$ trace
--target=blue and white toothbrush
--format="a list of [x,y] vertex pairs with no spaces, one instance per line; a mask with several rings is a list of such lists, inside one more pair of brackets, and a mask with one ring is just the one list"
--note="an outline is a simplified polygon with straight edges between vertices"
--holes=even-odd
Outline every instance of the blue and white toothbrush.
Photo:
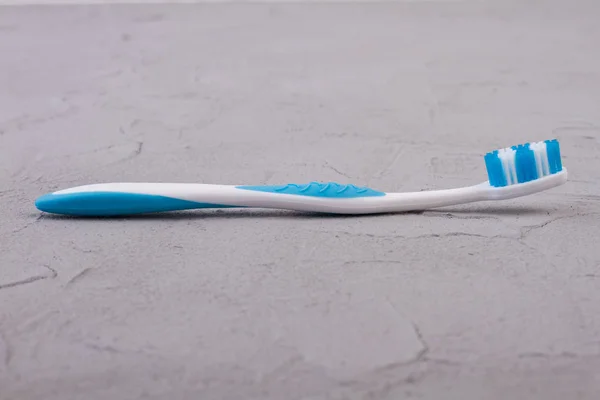
[[489,180],[477,185],[454,189],[401,193],[388,193],[352,185],[333,183],[318,183],[257,186],[246,186],[181,183],[111,183],[87,185],[58,191],[38,197],[35,204],[39,210],[50,213],[78,216],[117,216],[191,209],[240,207],[269,208],[340,214],[369,214],[413,211],[488,200],[503,200],[529,195],[564,184],[567,180],[567,170],[562,166],[559,144],[557,139],[529,143],[493,151],[484,155]]

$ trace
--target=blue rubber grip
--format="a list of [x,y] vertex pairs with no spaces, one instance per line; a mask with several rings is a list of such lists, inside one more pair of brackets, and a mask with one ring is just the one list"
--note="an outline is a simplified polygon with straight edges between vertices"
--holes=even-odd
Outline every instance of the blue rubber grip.
[[275,193],[325,198],[351,198],[370,197],[385,196],[385,193],[368,188],[355,186],[350,184],[341,184],[333,182],[325,183],[313,182],[306,184],[267,185],[263,186],[236,186],[239,189]]
[[57,194],[47,194],[36,199],[35,205],[41,211],[57,214],[76,216],[116,216],[171,211],[205,208],[227,208],[232,206],[202,203],[157,195],[115,192],[81,192],[77,193]]

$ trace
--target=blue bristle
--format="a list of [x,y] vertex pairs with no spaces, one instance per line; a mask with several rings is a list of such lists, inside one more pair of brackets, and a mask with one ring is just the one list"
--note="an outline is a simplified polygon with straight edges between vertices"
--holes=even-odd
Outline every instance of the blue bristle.
[[562,171],[562,165],[559,145],[558,140],[555,139],[551,140],[545,140],[548,157],[548,162],[550,173],[553,174]]
[[530,149],[529,144],[525,144],[517,146],[516,145],[515,166],[517,177],[517,182],[522,183],[527,182],[538,178],[535,157],[534,152]]
[[493,153],[486,153],[484,157],[486,168],[488,174],[488,178],[491,186],[496,186],[496,179],[494,174],[493,161],[493,160],[495,156]]
[[498,156],[498,152],[497,150],[487,153],[484,158],[488,175],[490,185],[496,187],[501,187],[507,185],[506,179],[504,175],[504,172],[501,161]]

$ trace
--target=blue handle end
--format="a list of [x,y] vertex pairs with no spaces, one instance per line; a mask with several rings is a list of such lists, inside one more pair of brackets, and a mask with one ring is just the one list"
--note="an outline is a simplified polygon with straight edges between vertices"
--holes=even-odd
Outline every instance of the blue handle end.
[[49,213],[76,216],[98,216],[107,217],[171,211],[175,211],[204,208],[227,208],[232,206],[202,203],[157,195],[117,192],[80,192],[76,193],[56,194],[46,194],[36,199],[35,205],[38,210]]

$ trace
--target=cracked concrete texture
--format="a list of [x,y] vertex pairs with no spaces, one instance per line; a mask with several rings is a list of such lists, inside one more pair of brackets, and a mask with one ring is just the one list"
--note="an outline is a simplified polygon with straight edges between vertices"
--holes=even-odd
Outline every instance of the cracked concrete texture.
[[[596,249],[599,217],[600,85],[598,2],[547,2],[489,1],[331,4],[248,4],[13,7],[0,8],[0,51],[0,115],[0,201],[4,211],[0,228],[0,399],[240,399],[582,399],[596,399],[600,390],[599,253]],[[535,196],[498,203],[483,203],[419,213],[365,217],[328,217],[264,210],[203,211],[123,219],[70,219],[38,214],[32,203],[37,195],[68,186],[107,181],[160,181],[226,183],[278,183],[334,180],[393,191],[455,187],[485,180],[484,153],[495,148],[553,137],[559,138],[571,179],[567,185]]]

